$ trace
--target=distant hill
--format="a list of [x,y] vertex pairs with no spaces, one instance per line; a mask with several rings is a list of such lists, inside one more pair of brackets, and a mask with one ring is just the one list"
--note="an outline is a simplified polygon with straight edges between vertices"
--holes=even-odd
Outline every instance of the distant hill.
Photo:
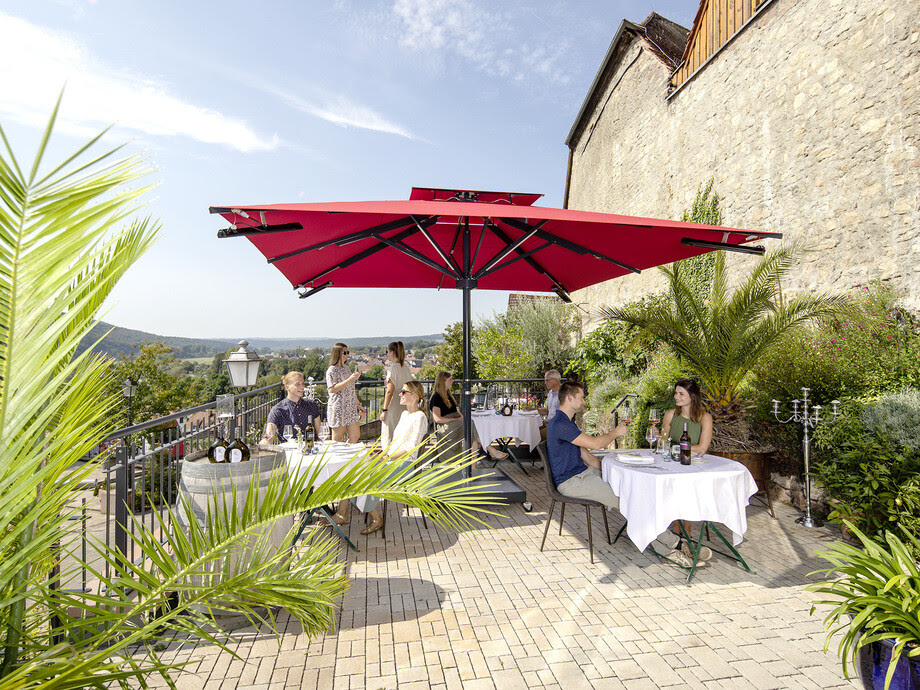
[[[77,355],[94,345],[107,331],[111,330],[102,342],[93,347],[93,351],[114,357],[132,353],[134,345],[141,345],[146,342],[163,342],[168,346],[176,350],[179,358],[188,358],[212,356],[238,346],[239,338],[224,338],[202,339],[166,336],[124,328],[101,322],[83,339],[77,349]],[[307,338],[263,338],[255,337],[247,339],[251,348],[264,352],[268,352],[300,347],[307,348],[329,348],[340,339],[331,337]],[[426,340],[440,341],[444,339],[441,333],[413,336],[382,336],[347,338],[348,345],[358,346],[377,345],[384,346],[389,342],[398,339],[405,341]]]

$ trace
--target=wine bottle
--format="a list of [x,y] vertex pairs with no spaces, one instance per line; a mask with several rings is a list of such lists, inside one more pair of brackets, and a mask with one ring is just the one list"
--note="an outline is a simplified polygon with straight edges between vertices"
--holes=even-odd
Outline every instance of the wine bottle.
[[207,456],[211,463],[221,463],[225,462],[226,458],[227,441],[218,433],[218,438],[208,447]]
[[234,435],[235,439],[227,446],[226,454],[227,462],[234,463],[248,461],[250,458],[250,450],[240,437],[240,430],[238,427]]
[[305,452],[312,453],[314,449],[316,434],[312,414],[308,418],[308,423],[304,432]]
[[683,465],[691,465],[691,440],[688,431],[687,421],[683,422],[683,432],[679,439],[680,449],[680,463]]

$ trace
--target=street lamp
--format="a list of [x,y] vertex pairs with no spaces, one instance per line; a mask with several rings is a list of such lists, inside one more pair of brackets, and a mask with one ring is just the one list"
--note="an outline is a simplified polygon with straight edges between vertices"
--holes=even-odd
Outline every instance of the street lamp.
[[128,427],[132,426],[132,400],[136,393],[138,382],[129,377],[121,385],[123,396],[128,400]]
[[243,340],[239,342],[239,349],[231,354],[227,359],[223,360],[227,367],[231,381],[231,385],[235,388],[242,388],[254,386],[257,381],[261,358],[257,353],[248,350],[248,342]]
[[[239,343],[239,349],[231,354],[227,359],[223,360],[227,367],[232,387],[241,389],[254,386],[257,380],[261,361],[261,357],[256,353],[248,350],[248,342],[242,339]],[[233,417],[230,424],[229,436],[235,439],[236,400],[234,395],[233,402]]]

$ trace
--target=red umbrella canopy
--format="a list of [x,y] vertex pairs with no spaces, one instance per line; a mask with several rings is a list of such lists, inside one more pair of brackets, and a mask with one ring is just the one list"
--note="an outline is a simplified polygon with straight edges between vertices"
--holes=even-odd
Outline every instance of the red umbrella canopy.
[[232,224],[218,233],[220,237],[245,236],[296,288],[343,287],[438,288],[473,287],[480,289],[566,293],[630,273],[723,248],[761,254],[761,247],[743,247],[745,243],[779,234],[645,218],[532,206],[541,194],[414,188],[409,200],[227,206],[210,208]]

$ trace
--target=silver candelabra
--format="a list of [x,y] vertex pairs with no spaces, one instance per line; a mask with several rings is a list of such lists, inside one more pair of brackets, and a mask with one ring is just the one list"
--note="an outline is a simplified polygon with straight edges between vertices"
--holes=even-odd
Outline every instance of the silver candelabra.
[[[802,400],[792,400],[793,414],[786,420],[780,419],[779,414],[780,401],[773,399],[773,414],[782,425],[791,422],[803,424],[804,435],[803,445],[805,474],[805,515],[797,519],[796,523],[801,524],[806,527],[818,527],[822,525],[821,521],[812,517],[811,510],[811,484],[810,461],[810,430],[816,427],[821,420],[820,414],[822,409],[821,405],[813,405],[809,408],[808,394],[811,389],[802,387]],[[833,418],[837,419],[839,400],[831,400]],[[802,407],[800,412],[799,406],[801,402]]]

